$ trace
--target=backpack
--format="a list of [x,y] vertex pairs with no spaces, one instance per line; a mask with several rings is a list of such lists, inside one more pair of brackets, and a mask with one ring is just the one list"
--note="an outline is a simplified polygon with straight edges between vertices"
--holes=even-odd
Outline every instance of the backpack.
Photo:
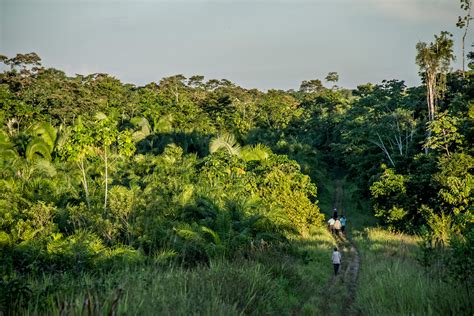
[[341,229],[341,222],[337,219],[334,224],[334,229],[338,230]]

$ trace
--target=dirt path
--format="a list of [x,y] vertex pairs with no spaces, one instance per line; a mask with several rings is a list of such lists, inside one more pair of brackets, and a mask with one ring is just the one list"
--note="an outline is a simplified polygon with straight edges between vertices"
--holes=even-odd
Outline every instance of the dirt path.
[[348,265],[344,274],[345,283],[347,288],[347,296],[342,308],[341,315],[354,315],[358,313],[354,307],[354,303],[356,295],[357,285],[357,281],[360,265],[360,257],[356,248],[352,243],[352,242],[346,239],[346,250],[348,246],[350,257],[350,261]]
[[[354,306],[357,287],[357,281],[360,265],[360,257],[356,248],[352,242],[343,235],[335,236],[339,250],[342,251],[343,257],[341,266],[341,270],[338,276],[334,276],[329,280],[328,284],[324,287],[323,294],[325,298],[322,303],[321,310],[324,315],[357,315],[358,313]],[[341,181],[337,180],[333,203],[334,207],[338,208],[339,214],[344,208],[344,189]]]

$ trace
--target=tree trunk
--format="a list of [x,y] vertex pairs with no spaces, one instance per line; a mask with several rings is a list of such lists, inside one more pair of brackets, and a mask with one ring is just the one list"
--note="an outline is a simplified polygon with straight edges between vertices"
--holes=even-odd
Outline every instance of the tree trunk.
[[463,78],[465,78],[465,41],[468,31],[471,18],[471,13],[472,3],[470,0],[468,5],[469,7],[468,13],[466,17],[466,23],[464,33],[462,39],[462,70]]
[[84,161],[82,158],[78,164],[78,165],[81,171],[83,178],[82,182],[83,184],[85,195],[87,206],[89,211],[91,210],[90,203],[88,187],[88,184],[85,169],[84,165]]
[[467,17],[468,17],[466,23],[465,30],[462,39],[462,70],[463,78],[465,78],[465,40],[467,35],[471,17],[470,16],[471,8],[469,8],[469,13]]
[[106,211],[107,207],[108,189],[108,169],[107,150],[107,146],[104,146],[104,154],[105,172],[105,185],[104,204],[104,212]]
[[[431,73],[427,71],[426,74],[427,97],[428,113],[428,121],[430,122],[434,120],[435,104],[435,94],[436,74]],[[429,149],[425,146],[425,154],[429,154]],[[431,131],[429,130],[428,130],[427,137],[428,139],[431,135]]]
[[394,166],[395,168],[395,164],[392,158],[383,141],[379,133],[376,133],[378,137],[379,141],[379,142],[371,140],[369,141],[371,142],[379,147],[385,155],[386,155],[390,162],[393,168]]
[[436,82],[436,74],[430,74],[429,77],[428,81],[429,105],[429,121],[433,121],[435,117],[436,104],[436,86],[435,88]]
[[462,41],[462,73],[464,79],[465,77],[465,40],[467,33],[467,27],[466,29],[463,36]]

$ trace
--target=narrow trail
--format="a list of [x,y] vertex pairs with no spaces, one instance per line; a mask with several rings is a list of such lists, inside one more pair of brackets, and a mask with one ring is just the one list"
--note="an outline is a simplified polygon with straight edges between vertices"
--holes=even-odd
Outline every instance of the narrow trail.
[[[360,256],[354,244],[344,235],[335,236],[339,250],[342,251],[343,257],[341,266],[341,270],[338,276],[333,276],[325,287],[323,292],[326,299],[323,302],[321,309],[324,315],[357,315],[358,313],[354,305],[357,287],[357,281],[360,265]],[[340,213],[344,208],[344,189],[341,180],[336,180],[336,188],[334,196],[333,205]]]
[[347,298],[340,315],[350,315],[357,314],[355,307],[354,309],[354,304],[356,295],[357,285],[357,281],[360,265],[360,257],[356,248],[352,243],[346,239],[346,241],[349,245],[349,251],[351,255],[351,260],[344,274],[344,278],[348,281],[347,283]]

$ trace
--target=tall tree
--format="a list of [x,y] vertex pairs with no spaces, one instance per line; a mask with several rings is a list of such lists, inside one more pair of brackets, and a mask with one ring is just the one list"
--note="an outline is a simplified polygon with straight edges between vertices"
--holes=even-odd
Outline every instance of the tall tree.
[[452,35],[448,32],[444,31],[438,36],[435,35],[435,41],[430,43],[423,42],[419,42],[416,46],[417,51],[416,62],[420,69],[420,74],[424,79],[427,90],[428,120],[432,122],[435,118],[436,108],[437,102],[444,88],[447,74],[449,70],[450,64],[455,58],[453,51],[453,44]]
[[182,74],[178,74],[173,76],[164,78],[160,81],[159,85],[162,90],[174,96],[175,100],[175,104],[179,104],[179,97],[181,92],[185,87],[185,82],[186,78]]
[[471,17],[472,1],[473,0],[460,0],[461,7],[465,12],[466,10],[466,15],[464,16],[460,16],[458,17],[458,21],[456,25],[459,28],[464,30],[463,36],[462,39],[462,72],[464,77],[465,69],[465,41],[469,28],[470,22],[473,18]]
[[315,79],[313,80],[306,80],[301,83],[299,91],[301,92],[308,93],[314,93],[322,91],[324,88],[320,80],[319,79]]
[[325,79],[328,82],[332,82],[333,84],[333,88],[335,88],[337,87],[337,83],[339,80],[339,76],[337,72],[329,72]]
[[134,153],[135,149],[131,132],[127,130],[121,131],[118,130],[117,122],[115,119],[100,112],[95,115],[95,121],[92,127],[94,131],[92,135],[96,152],[100,155],[104,162],[104,213],[107,209],[109,185],[109,160],[112,150],[112,146],[116,146],[116,152],[120,155],[127,157],[131,156]]
[[12,91],[16,92],[20,90],[26,86],[31,82],[32,77],[38,73],[42,69],[41,64],[41,59],[36,53],[32,52],[33,53],[21,54],[17,54],[15,57],[9,58],[3,55],[0,55],[0,63],[2,63],[10,68],[10,71],[6,71],[0,74],[0,83],[4,83],[8,84]]
[[417,127],[417,122],[415,118],[415,110],[414,106],[408,99],[408,91],[403,81],[390,80],[392,81],[384,81],[383,84],[372,87],[372,92],[360,98],[348,113],[347,118],[348,121],[343,133],[343,138],[353,146],[363,149],[367,153],[374,150],[372,144],[376,146],[390,163],[391,167],[396,167],[398,162],[406,161],[413,151],[416,143],[415,135]]
[[459,120],[457,117],[451,116],[446,112],[442,112],[438,116],[437,120],[429,123],[427,128],[430,130],[432,135],[426,139],[424,146],[425,148],[427,147],[431,149],[444,151],[447,157],[451,156],[450,148],[462,144],[462,137],[458,130]]
[[92,129],[91,129],[83,123],[80,117],[75,125],[70,130],[65,132],[59,145],[60,155],[67,161],[75,163],[81,171],[82,177],[81,181],[84,189],[85,198],[89,212],[91,210],[91,206],[87,173],[86,162],[89,155],[91,155],[93,146]]

